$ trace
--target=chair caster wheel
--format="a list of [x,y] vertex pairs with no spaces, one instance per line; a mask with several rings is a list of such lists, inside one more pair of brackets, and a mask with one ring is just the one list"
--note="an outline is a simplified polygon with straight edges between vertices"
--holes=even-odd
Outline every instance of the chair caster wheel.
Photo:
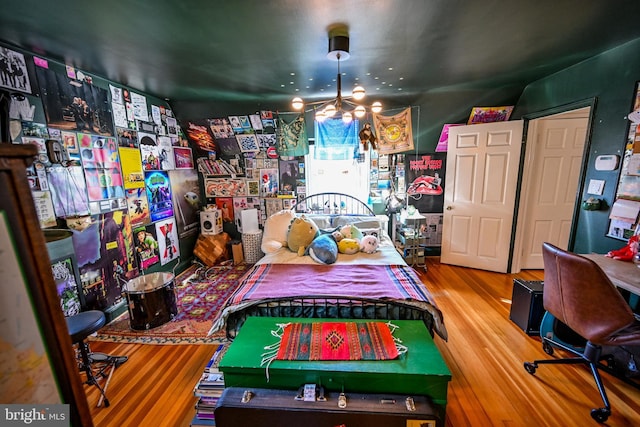
[[596,409],[592,409],[590,414],[592,418],[596,421],[600,423],[602,423],[606,422],[612,412],[609,409],[605,408],[598,408]]
[[532,375],[535,374],[537,368],[537,364],[529,362],[525,362],[524,365],[525,370]]
[[546,353],[549,355],[553,355],[554,351],[553,347],[549,343],[545,341],[544,343],[543,341],[542,347],[545,353]]

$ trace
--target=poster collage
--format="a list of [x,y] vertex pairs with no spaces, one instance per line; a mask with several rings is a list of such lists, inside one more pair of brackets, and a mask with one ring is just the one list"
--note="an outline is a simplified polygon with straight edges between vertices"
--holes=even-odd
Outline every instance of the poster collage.
[[262,226],[267,217],[276,212],[293,206],[306,195],[305,164],[304,156],[281,157],[277,151],[276,121],[271,111],[262,111],[258,114],[222,117],[206,119],[197,122],[191,121],[185,125],[185,132],[193,147],[198,171],[202,174],[206,208],[215,208],[220,210],[224,223],[231,223],[239,233],[243,232],[241,212],[246,209],[256,209],[258,225]]
[[10,133],[13,144],[34,144],[38,149],[37,161],[26,171],[42,229],[57,228],[64,223],[72,233],[74,250],[81,283],[77,285],[70,275],[60,274],[61,266],[71,266],[67,260],[56,261],[56,275],[68,279],[56,281],[63,309],[67,315],[77,311],[81,300],[85,309],[106,309],[122,300],[122,286],[154,265],[163,266],[180,257],[179,239],[197,233],[199,224],[200,189],[192,151],[171,110],[165,105],[154,105],[147,97],[117,86],[98,82],[81,71],[37,57],[0,47],[0,60],[12,63],[13,74],[2,71],[0,88],[11,92],[10,117]]

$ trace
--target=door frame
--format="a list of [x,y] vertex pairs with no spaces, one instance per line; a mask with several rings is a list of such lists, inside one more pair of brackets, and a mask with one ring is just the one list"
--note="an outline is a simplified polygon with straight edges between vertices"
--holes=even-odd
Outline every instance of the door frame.
[[512,273],[520,272],[523,227],[521,221],[525,215],[523,201],[527,200],[530,189],[530,183],[531,169],[527,165],[528,156],[532,155],[533,146],[535,142],[532,138],[535,136],[534,132],[529,132],[529,122],[535,120],[588,107],[590,108],[587,129],[586,138],[572,218],[568,244],[568,250],[573,251],[575,243],[578,218],[580,211],[581,201],[585,186],[588,162],[590,153],[594,119],[598,99],[594,97],[523,115],[524,124],[523,135],[523,147],[521,154],[518,180],[520,184],[516,196],[514,217],[510,254],[507,269]]

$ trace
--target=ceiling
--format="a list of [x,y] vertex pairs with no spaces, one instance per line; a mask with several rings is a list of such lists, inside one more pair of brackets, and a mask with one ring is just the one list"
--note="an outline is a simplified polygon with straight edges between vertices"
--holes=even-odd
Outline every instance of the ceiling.
[[[515,103],[527,84],[640,36],[640,1],[547,0],[477,1],[457,0],[323,0],[253,0],[217,1],[135,0],[91,2],[75,0],[40,1],[32,0],[2,0],[0,20],[0,40],[159,97],[168,99],[179,118],[201,118],[224,114],[242,114],[260,109],[290,110],[289,100],[297,95],[311,101],[335,96],[337,63],[327,58],[329,26],[341,22],[349,28],[351,58],[340,63],[345,93],[358,81],[367,89],[368,100],[381,99],[386,108],[421,105],[423,115],[441,129],[442,123],[463,120],[469,114],[469,106]],[[245,110],[230,111],[232,105]]]

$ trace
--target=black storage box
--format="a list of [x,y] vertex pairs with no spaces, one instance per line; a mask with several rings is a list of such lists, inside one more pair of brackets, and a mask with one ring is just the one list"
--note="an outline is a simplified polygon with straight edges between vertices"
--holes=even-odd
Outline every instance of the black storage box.
[[510,314],[510,319],[520,327],[523,331],[529,335],[536,335],[540,333],[540,325],[545,311],[543,305],[543,281],[528,281],[516,278],[513,283],[512,304]]
[[363,394],[345,392],[346,406],[342,408],[338,406],[340,392],[327,393],[323,395],[326,400],[306,401],[295,399],[299,392],[289,390],[228,387],[224,391],[215,409],[215,422],[218,427],[253,426],[286,427],[294,426],[315,427],[340,426],[395,427],[443,427],[444,409],[431,403],[428,397],[391,394]]

